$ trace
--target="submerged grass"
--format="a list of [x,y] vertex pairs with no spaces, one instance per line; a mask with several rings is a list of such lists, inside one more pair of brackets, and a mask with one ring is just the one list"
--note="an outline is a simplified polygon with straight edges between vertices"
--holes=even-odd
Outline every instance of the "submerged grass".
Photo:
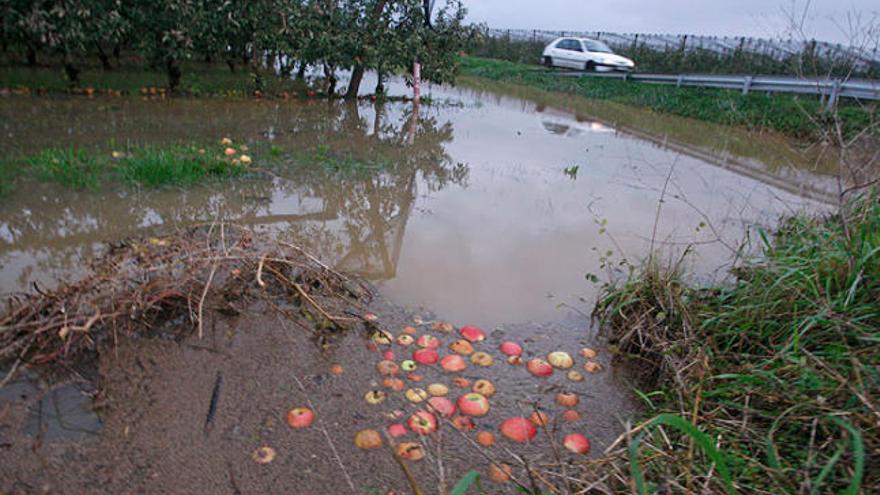
[[[534,87],[543,90],[570,93],[585,97],[644,107],[657,111],[721,124],[771,130],[802,138],[817,136],[833,123],[832,115],[825,112],[818,98],[780,94],[773,95],[755,92],[745,95],[737,91],[706,88],[677,88],[673,86],[657,85],[587,77],[561,77],[536,66],[474,57],[462,57],[462,72],[466,75]],[[866,105],[844,101],[837,110],[844,137],[853,137],[880,119],[880,113],[874,104]]]
[[80,190],[87,189],[93,190],[109,183],[119,183],[150,188],[169,186],[190,186],[208,180],[238,177],[247,172],[252,159],[236,150],[231,156],[225,156],[223,147],[198,148],[194,146],[173,145],[165,147],[137,147],[124,151],[115,151],[107,153],[74,148],[49,148],[32,155],[4,160],[0,165],[0,196],[9,193],[18,179],[32,179],[59,184],[67,188]]
[[624,282],[608,287],[596,310],[619,353],[642,360],[650,376],[650,413],[657,416],[640,426],[629,457],[630,477],[639,493],[695,491],[717,493],[880,493],[880,367],[880,197],[875,193],[854,201],[834,216],[822,219],[800,216],[785,220],[773,240],[762,234],[765,250],[763,259],[737,268],[734,284],[710,288],[692,288],[683,283],[675,269],[664,269],[651,262]]

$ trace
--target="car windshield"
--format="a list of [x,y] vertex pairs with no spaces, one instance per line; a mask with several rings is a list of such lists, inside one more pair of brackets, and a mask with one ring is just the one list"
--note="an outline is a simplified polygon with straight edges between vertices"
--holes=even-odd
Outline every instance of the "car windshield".
[[607,45],[603,43],[598,41],[588,40],[583,40],[584,44],[587,50],[591,52],[613,53],[611,49]]

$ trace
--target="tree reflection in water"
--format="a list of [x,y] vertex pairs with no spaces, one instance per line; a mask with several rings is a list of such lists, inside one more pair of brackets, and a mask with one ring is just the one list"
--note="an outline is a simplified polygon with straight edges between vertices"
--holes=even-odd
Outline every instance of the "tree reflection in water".
[[[422,109],[422,118],[414,118],[411,106],[400,103],[364,105],[329,102],[302,112],[294,112],[276,128],[284,129],[280,136],[265,138],[295,152],[273,179],[239,180],[185,190],[174,189],[148,192],[125,189],[101,193],[68,191],[44,184],[27,184],[0,207],[0,290],[23,289],[32,279],[47,281],[47,274],[77,273],[82,260],[99,254],[103,242],[113,242],[139,233],[145,228],[160,226],[177,228],[214,220],[219,214],[226,220],[278,232],[340,268],[378,281],[394,277],[405,232],[419,189],[432,193],[451,185],[463,185],[468,177],[467,165],[453,163],[443,147],[454,138],[451,122],[439,123],[429,107]],[[303,163],[303,157],[319,148],[350,163],[380,163],[381,169],[334,170],[325,163]],[[415,125],[415,142],[407,144],[411,125]]]

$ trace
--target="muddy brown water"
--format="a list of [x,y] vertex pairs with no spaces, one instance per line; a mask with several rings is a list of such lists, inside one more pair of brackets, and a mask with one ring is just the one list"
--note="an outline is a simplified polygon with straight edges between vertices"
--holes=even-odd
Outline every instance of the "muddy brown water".
[[[686,266],[700,281],[719,279],[745,233],[771,226],[781,213],[822,210],[833,197],[835,163],[786,140],[617,106],[466,80],[460,88],[430,87],[433,101],[414,112],[410,102],[344,104],[313,101],[85,99],[15,97],[0,99],[3,154],[28,153],[49,146],[81,146],[107,153],[130,144],[213,143],[225,135],[250,146],[257,166],[269,159],[271,146],[282,153],[271,174],[183,190],[142,191],[118,186],[101,192],[68,191],[52,185],[23,182],[0,205],[0,291],[16,291],[80,275],[91,256],[100,255],[109,241],[223,219],[289,238],[338,268],[373,281],[381,295],[374,308],[394,335],[415,318],[481,325],[490,336],[481,347],[495,354],[496,365],[482,370],[472,366],[463,375],[491,378],[499,388],[489,415],[476,421],[479,429],[495,430],[504,417],[522,412],[536,402],[554,414],[553,393],[564,388],[579,393],[584,421],[559,428],[588,434],[596,456],[615,439],[637,408],[626,373],[612,366],[587,318],[598,290],[585,276],[618,276],[653,247],[672,260],[690,246]],[[354,331],[322,353],[307,335],[255,307],[253,313],[234,321],[217,316],[210,337],[170,341],[123,340],[102,354],[96,370],[73,370],[60,382],[29,373],[0,392],[0,491],[80,493],[348,493],[347,472],[358,493],[408,491],[403,475],[387,453],[358,451],[350,441],[357,429],[388,425],[382,413],[394,408],[414,409],[397,396],[382,406],[367,406],[362,397],[378,380],[373,368],[379,354],[367,350],[363,334]],[[545,381],[504,363],[496,345],[507,339],[522,342],[529,357],[560,349],[574,353],[585,345],[598,347],[605,371],[574,384],[559,372]],[[469,468],[483,469],[487,461],[448,427],[428,442],[429,459],[413,464],[417,478],[433,493],[443,479],[449,486]],[[294,432],[283,423],[285,413],[311,398],[334,447],[319,427]],[[540,441],[515,451],[536,462],[554,461],[555,453]],[[223,377],[216,415],[207,435],[203,426],[218,373]],[[279,456],[266,467],[251,462],[251,452],[262,444],[274,447]],[[369,165],[358,173],[337,173],[326,166],[354,161]],[[435,370],[425,369],[425,384],[450,379]],[[510,463],[509,443],[502,442],[495,454]],[[346,367],[342,378],[328,373],[334,362]]]

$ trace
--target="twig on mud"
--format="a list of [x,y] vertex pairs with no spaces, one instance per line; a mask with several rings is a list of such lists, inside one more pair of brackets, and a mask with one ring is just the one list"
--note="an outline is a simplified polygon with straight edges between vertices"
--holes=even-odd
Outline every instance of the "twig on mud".
[[220,391],[222,383],[222,375],[220,371],[218,371],[216,377],[209,404],[208,412],[206,418],[203,429],[205,436],[210,432],[219,402]]
[[326,428],[321,417],[317,412],[317,409],[312,402],[309,395],[304,386],[297,376],[292,374],[294,380],[303,394],[310,408],[315,411],[319,427],[323,434],[348,484],[351,489],[352,493],[357,493],[357,490]]
[[202,293],[199,302],[197,311],[198,315],[198,336],[200,340],[203,336],[203,310],[204,302],[214,278],[216,272],[217,266],[216,260],[212,265],[212,266],[207,282],[206,282]]
[[262,275],[264,264],[268,253],[264,253],[260,258],[256,274],[256,281],[259,286],[265,288],[266,286],[265,282],[262,279]]
[[384,430],[384,435],[388,443],[392,457],[401,469],[414,495],[424,495],[414,476],[402,458],[397,454],[396,443],[392,437]]

